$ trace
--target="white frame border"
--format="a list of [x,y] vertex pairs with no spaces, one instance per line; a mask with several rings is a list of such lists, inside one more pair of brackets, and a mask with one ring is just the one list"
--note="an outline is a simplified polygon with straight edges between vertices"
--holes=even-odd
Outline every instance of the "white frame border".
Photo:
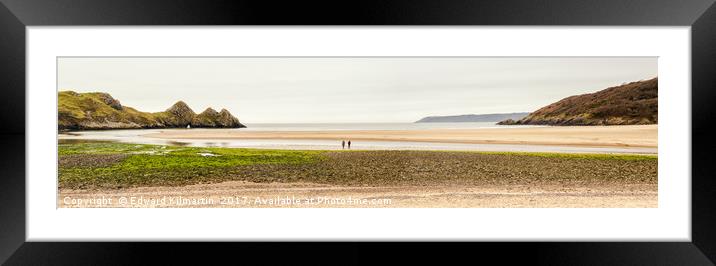
[[[27,204],[26,231],[27,241],[88,240],[95,241],[138,240],[420,240],[543,241],[653,241],[691,241],[691,128],[690,27],[358,27],[27,27],[27,112],[26,134]],[[48,147],[56,147],[56,76],[55,61],[57,56],[658,56],[660,92],[659,133],[659,208],[648,209],[321,209],[56,209],[56,154]]]

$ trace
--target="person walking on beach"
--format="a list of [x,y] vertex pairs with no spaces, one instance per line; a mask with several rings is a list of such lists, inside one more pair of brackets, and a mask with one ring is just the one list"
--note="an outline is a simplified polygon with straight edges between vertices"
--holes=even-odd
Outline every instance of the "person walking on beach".
[[349,139],[347,143],[348,144],[348,148],[349,150],[351,146],[351,142]]
[[346,143],[344,139],[342,142],[342,149],[345,149],[345,145]]

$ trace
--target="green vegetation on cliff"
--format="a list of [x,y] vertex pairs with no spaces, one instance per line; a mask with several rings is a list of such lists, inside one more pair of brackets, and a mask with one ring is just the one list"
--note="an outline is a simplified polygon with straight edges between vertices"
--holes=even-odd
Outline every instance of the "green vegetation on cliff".
[[193,127],[203,127],[238,128],[245,127],[239,120],[224,109],[218,115],[209,117],[197,115],[181,100],[163,112],[150,113],[142,112],[130,107],[124,106],[110,95],[102,92],[80,93],[69,91],[59,91],[58,96],[58,129],[64,130],[109,129],[154,128],[183,128],[189,125]]
[[542,108],[517,121],[509,119],[498,123],[504,125],[617,125],[652,124],[658,124],[658,82],[657,77],[649,80],[633,82],[605,89],[594,93],[572,96],[566,98]]

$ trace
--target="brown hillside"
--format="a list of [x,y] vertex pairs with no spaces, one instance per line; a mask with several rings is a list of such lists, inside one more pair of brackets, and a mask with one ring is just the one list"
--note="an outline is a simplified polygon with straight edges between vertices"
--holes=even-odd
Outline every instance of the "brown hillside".
[[639,81],[608,88],[594,93],[572,96],[563,99],[540,109],[517,121],[506,120],[498,124],[551,125],[623,125],[646,124],[658,124],[658,82],[657,78],[644,81]]

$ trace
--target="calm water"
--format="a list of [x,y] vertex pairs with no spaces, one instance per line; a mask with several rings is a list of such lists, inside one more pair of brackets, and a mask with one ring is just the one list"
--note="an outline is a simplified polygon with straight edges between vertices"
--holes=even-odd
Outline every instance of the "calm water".
[[246,124],[247,128],[236,130],[257,131],[321,131],[344,130],[408,130],[431,129],[465,129],[488,128],[530,127],[544,127],[542,126],[508,126],[496,125],[496,122],[477,122],[473,123],[301,123],[289,124],[267,123]]
[[[138,129],[130,130],[81,131],[59,134],[59,143],[72,143],[98,141],[108,141],[126,143],[168,145],[199,147],[223,147],[246,148],[286,149],[327,150],[341,150],[340,142],[330,140],[300,139],[180,139],[170,140],[146,137],[142,135],[164,131],[183,131],[195,129]],[[396,141],[353,141],[352,149],[359,150],[447,150],[502,151],[540,152],[597,153],[622,153],[657,154],[657,148],[611,147],[578,147],[539,145],[494,144],[473,144]],[[463,129],[509,127],[534,127],[532,126],[499,126],[492,123],[371,123],[339,124],[247,124],[247,128],[230,130],[255,131],[318,131],[341,130],[406,130],[429,129]],[[203,130],[214,130],[212,129],[199,129]]]

